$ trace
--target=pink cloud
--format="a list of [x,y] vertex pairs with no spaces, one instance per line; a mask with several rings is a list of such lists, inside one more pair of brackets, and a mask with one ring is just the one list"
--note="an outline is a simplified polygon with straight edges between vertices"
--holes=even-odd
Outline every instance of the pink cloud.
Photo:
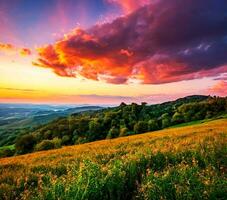
[[[77,77],[77,74],[88,79],[105,81],[109,83],[118,84],[127,83],[133,80],[148,84],[158,84],[209,77],[217,76],[223,73],[227,72],[227,45],[226,38],[227,28],[223,22],[226,18],[227,1],[223,1],[222,6],[222,10],[215,6],[215,2],[208,4],[203,4],[201,0],[194,2],[190,0],[185,0],[184,2],[172,0],[167,1],[159,0],[140,8],[129,14],[118,18],[110,23],[94,26],[86,30],[77,28],[63,38],[52,44],[47,45],[38,49],[39,59],[33,64],[44,67],[52,68],[55,73],[61,76]],[[190,15],[193,10],[195,15]]]
[[214,95],[227,96],[227,81],[223,80],[220,81],[215,84],[215,85],[208,89],[208,92]]
[[152,1],[150,0],[106,0],[107,2],[117,4],[122,7],[122,8],[125,13],[129,13],[137,9],[142,6],[149,4]]

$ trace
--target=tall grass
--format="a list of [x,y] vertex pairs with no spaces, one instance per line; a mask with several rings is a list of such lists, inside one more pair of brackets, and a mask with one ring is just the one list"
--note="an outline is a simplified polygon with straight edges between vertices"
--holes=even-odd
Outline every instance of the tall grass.
[[17,157],[0,159],[0,199],[34,199],[53,200],[57,199],[68,200],[84,200],[111,199],[115,200],[126,199],[205,199],[227,199],[227,136],[227,120],[219,120],[208,123],[185,127],[164,130],[146,134],[105,141],[95,142],[88,144],[66,147],[61,149],[35,153]]

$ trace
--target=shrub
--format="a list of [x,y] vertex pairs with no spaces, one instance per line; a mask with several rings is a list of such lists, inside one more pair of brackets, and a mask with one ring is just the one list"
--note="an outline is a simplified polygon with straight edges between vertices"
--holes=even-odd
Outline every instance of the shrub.
[[119,134],[119,129],[114,127],[112,127],[109,131],[107,137],[105,138],[109,139],[117,137]]
[[35,146],[35,150],[38,151],[47,150],[56,148],[55,147],[54,142],[51,140],[43,140],[43,141],[39,143]]
[[183,115],[178,112],[175,112],[173,116],[172,117],[172,122],[176,124],[181,123],[185,122],[184,121],[184,119]]
[[70,142],[70,137],[67,135],[66,135],[62,137],[62,144],[65,145],[69,144]]
[[15,146],[15,147],[17,151],[17,153],[21,154],[31,152],[33,149],[36,142],[36,141],[33,135],[29,134],[25,135],[17,139]]
[[88,142],[88,139],[85,137],[80,137],[76,138],[74,145],[75,144],[82,144]]
[[162,120],[162,128],[165,128],[171,125],[170,120],[169,118],[165,118],[163,119]]
[[142,133],[147,131],[148,129],[148,123],[144,121],[140,121],[134,125],[134,132],[137,133]]
[[148,123],[148,130],[150,131],[154,131],[159,129],[158,122],[155,120],[149,120]]
[[54,145],[54,148],[61,148],[62,144],[62,140],[56,137],[56,139],[55,137],[52,141]]
[[8,149],[4,149],[0,150],[0,158],[3,157],[9,157],[14,155],[15,154],[15,150],[10,149],[6,148]]
[[128,134],[128,129],[125,127],[124,127],[120,129],[120,132],[119,137],[127,136]]

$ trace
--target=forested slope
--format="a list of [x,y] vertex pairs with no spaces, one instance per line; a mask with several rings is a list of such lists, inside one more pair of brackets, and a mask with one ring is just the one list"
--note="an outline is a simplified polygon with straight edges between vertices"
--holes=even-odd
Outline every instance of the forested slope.
[[77,113],[70,116],[61,118],[42,126],[35,130],[26,134],[23,136],[17,139],[16,146],[17,153],[25,153],[56,148],[66,145],[79,144],[103,139],[107,139],[142,133],[149,131],[153,131],[162,129],[187,122],[193,122],[199,120],[205,120],[214,119],[227,113],[227,98],[200,96],[191,96],[182,98],[175,101],[152,105],[147,105],[145,102],[140,105],[134,103],[127,105],[124,103],[117,107],[104,109],[102,110],[89,112]]

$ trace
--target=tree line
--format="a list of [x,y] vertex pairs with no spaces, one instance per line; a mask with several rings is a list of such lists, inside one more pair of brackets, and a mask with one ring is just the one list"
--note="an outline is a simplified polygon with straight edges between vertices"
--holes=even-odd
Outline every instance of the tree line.
[[145,103],[138,104],[134,103],[127,105],[125,103],[121,103],[118,107],[108,108],[102,110],[89,112],[77,113],[68,117],[60,118],[40,127],[36,130],[30,133],[28,133],[18,138],[15,145],[17,154],[22,154],[34,151],[46,150],[55,148],[59,148],[63,145],[68,145],[79,144],[104,139],[108,139],[143,133],[145,132],[158,130],[182,123],[213,118],[223,114],[227,112],[227,98],[200,96],[191,96],[182,98],[175,101],[152,105],[148,105]]

